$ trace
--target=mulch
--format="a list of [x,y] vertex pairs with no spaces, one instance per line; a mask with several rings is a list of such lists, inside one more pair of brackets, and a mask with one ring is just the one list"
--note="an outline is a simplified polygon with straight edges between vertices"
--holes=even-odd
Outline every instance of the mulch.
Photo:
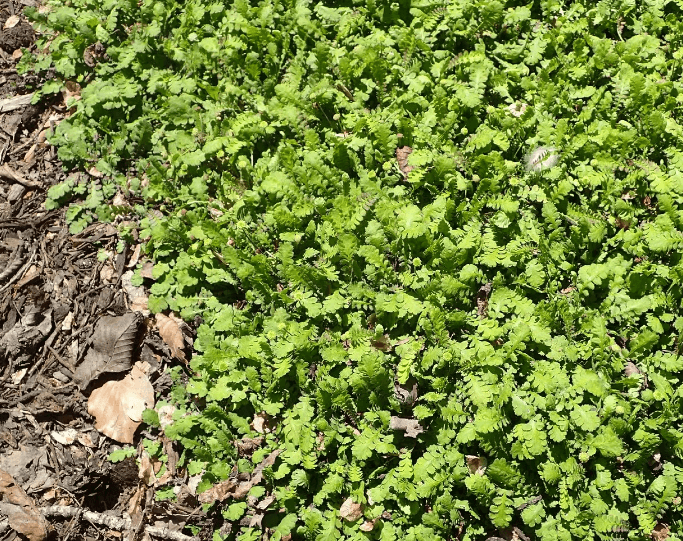
[[[147,432],[142,424],[133,435],[137,455],[113,464],[107,457],[124,444],[105,434],[100,423],[88,412],[91,394],[109,382],[118,382],[134,370],[150,382],[157,400],[168,395],[171,382],[164,369],[180,362],[155,321],[144,308],[146,289],[130,285],[134,267],[145,261],[138,246],[123,246],[117,225],[134,217],[119,216],[113,224],[95,223],[76,235],[69,232],[64,209],[45,210],[46,190],[74,173],[65,172],[54,148],[45,141],[57,124],[69,114],[61,94],[32,105],[29,98],[41,82],[35,74],[19,75],[15,67],[22,47],[31,47],[36,35],[22,15],[23,8],[34,0],[0,0],[0,474],[6,482],[0,484],[0,540],[37,539],[83,540],[210,539],[211,525],[193,491],[186,471],[177,465],[179,449],[159,431]],[[145,454],[141,441],[144,437],[161,443],[172,469],[160,476],[160,464]],[[126,339],[126,348],[114,371],[97,363],[106,350]],[[175,500],[155,501],[155,491],[174,486]],[[13,518],[35,517],[36,526],[24,532]],[[129,328],[113,336],[110,323],[125,319]],[[196,538],[185,525],[196,525],[201,531]],[[38,531],[40,519],[46,522],[45,532]],[[182,328],[190,342],[193,330]],[[165,319],[166,327],[176,320]]]

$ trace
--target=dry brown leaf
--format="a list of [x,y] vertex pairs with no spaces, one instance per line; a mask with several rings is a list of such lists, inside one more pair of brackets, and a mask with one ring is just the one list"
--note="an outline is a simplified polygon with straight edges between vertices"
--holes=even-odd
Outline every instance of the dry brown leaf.
[[256,449],[262,445],[264,441],[264,437],[251,438],[245,437],[240,440],[236,440],[236,444],[238,451],[239,456],[251,455]]
[[2,512],[8,516],[9,526],[14,530],[29,539],[29,541],[42,541],[48,537],[48,525],[33,501],[19,485],[17,484],[12,476],[4,470],[0,470],[0,505],[2,508]]
[[651,533],[651,536],[654,541],[664,541],[669,538],[670,532],[670,528],[668,524],[658,523],[655,527]]
[[142,518],[142,502],[143,502],[146,490],[144,486],[140,486],[133,495],[129,501],[128,508],[128,513],[134,523]]
[[158,412],[159,422],[162,430],[173,423],[173,415],[176,410],[175,405],[166,405],[159,408],[157,414]]
[[632,362],[627,362],[624,371],[625,376],[628,377],[641,374],[641,372],[636,365]]
[[69,445],[73,444],[76,440],[78,436],[78,431],[72,428],[70,428],[60,432],[56,431],[52,431],[50,434],[53,440],[63,445]]
[[184,351],[185,342],[183,333],[177,321],[170,317],[160,313],[155,315],[159,334],[164,342],[168,345],[171,350],[172,355],[176,358],[184,362],[187,362]]
[[223,502],[228,497],[236,485],[235,480],[231,479],[227,479],[215,485],[198,495],[198,501],[201,503],[211,503],[215,501]]
[[107,436],[121,443],[133,443],[133,437],[136,429],[140,425],[143,411],[154,406],[154,390],[146,375],[135,365],[130,374],[120,381],[109,381],[92,393],[88,402],[88,412],[96,418],[95,428]]
[[349,497],[343,503],[340,509],[340,516],[344,519],[350,522],[354,522],[360,518],[363,512],[362,505],[353,501],[353,499]]
[[282,451],[278,449],[270,453],[253,471],[249,480],[238,484],[235,479],[228,479],[221,482],[197,496],[200,503],[212,503],[216,501],[223,502],[228,496],[238,499],[245,497],[252,487],[260,483],[263,476],[263,469],[267,467],[273,466],[277,457]]
[[96,443],[92,441],[92,436],[88,433],[84,434],[80,434],[76,437],[80,444],[86,447],[96,447]]
[[90,382],[104,373],[127,371],[132,365],[132,354],[141,317],[136,313],[131,313],[116,317],[106,316],[101,318],[98,322],[93,335],[93,345],[88,351],[84,359],[74,372],[74,378],[82,389],[86,388]]
[[16,15],[10,15],[5,22],[4,27],[3,27],[5,30],[10,29],[16,26],[20,21],[20,17]]
[[153,467],[152,460],[148,452],[145,450],[142,454],[140,461],[138,476],[148,487],[154,485],[155,479],[155,475]]
[[404,176],[404,180],[408,180],[409,174],[415,167],[408,165],[408,158],[413,151],[411,147],[407,146],[403,146],[396,149],[396,156],[399,167]]
[[360,525],[359,529],[365,532],[369,532],[373,530],[377,519],[374,519],[370,521],[365,521],[364,523]]
[[268,433],[272,432],[271,420],[269,416],[264,412],[256,413],[251,424],[252,428],[257,432],[261,434]]
[[129,261],[127,265],[125,265],[129,268],[132,268],[136,266],[140,258],[142,245],[138,244],[134,249]]
[[148,308],[148,297],[137,297],[132,300],[130,307],[131,311],[140,313],[147,316],[150,312]]
[[466,460],[469,470],[473,474],[483,475],[485,471],[487,466],[487,462],[486,458],[470,455],[466,455]]
[[105,175],[103,173],[98,170],[94,165],[88,172],[92,177],[97,178],[101,178]]
[[150,261],[145,261],[142,266],[141,271],[141,277],[149,279],[153,279],[152,270],[153,272],[153,263]]
[[414,419],[400,418],[396,416],[392,416],[390,419],[390,424],[389,428],[392,430],[398,430],[405,431],[405,435],[408,437],[415,438],[424,431],[418,420]]
[[16,60],[20,59],[23,55],[23,51],[21,49],[17,49],[12,53],[12,57],[15,61]]
[[14,385],[18,385],[22,380],[28,371],[28,368],[25,368],[12,373],[11,378],[12,382]]
[[77,82],[73,81],[66,81],[65,85],[62,91],[62,96],[64,100],[65,105],[67,104],[69,99],[74,99],[72,100],[77,101],[81,99],[81,86]]

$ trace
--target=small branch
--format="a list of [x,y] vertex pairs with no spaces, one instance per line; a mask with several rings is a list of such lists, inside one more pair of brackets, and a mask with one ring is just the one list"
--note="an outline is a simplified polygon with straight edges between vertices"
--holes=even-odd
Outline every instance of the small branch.
[[[60,516],[66,518],[71,518],[79,514],[84,519],[94,524],[101,524],[113,530],[127,530],[131,528],[132,523],[131,519],[126,519],[89,511],[83,511],[77,507],[67,506],[51,506],[40,509],[42,513],[45,517],[52,516]],[[149,535],[173,541],[199,541],[199,537],[188,536],[180,532],[170,530],[166,528],[147,525],[143,529]]]
[[26,187],[31,188],[36,188],[41,187],[41,183],[39,182],[29,180],[25,178],[21,175],[10,168],[6,165],[2,165],[0,168],[0,177],[20,184]]

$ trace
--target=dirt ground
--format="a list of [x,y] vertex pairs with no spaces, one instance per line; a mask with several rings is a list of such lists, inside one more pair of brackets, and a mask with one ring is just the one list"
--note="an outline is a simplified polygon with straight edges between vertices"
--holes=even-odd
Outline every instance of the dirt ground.
[[[89,540],[210,539],[213,521],[203,513],[192,487],[197,485],[178,464],[180,450],[160,432],[148,433],[140,423],[140,412],[166,396],[172,383],[163,369],[181,363],[180,348],[189,352],[193,331],[171,315],[152,317],[146,310],[146,288],[131,286],[132,269],[142,263],[147,272],[152,265],[141,257],[140,245],[121,246],[117,225],[127,217],[119,217],[114,224],[95,224],[73,236],[64,221],[64,209],[45,210],[46,190],[74,172],[65,172],[46,136],[67,114],[63,95],[31,105],[31,98],[41,81],[34,75],[18,75],[15,66],[23,47],[30,47],[36,36],[21,11],[34,0],[0,0],[0,540],[27,539]],[[115,463],[108,460],[109,454],[128,445],[135,447],[135,455]],[[164,463],[143,449],[144,437],[159,444],[166,458]],[[154,493],[171,488],[176,497],[158,502]]]

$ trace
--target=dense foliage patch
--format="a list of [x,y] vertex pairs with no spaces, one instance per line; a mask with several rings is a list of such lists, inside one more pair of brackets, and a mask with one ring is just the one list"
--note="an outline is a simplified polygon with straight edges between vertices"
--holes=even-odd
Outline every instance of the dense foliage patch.
[[[189,474],[205,472],[201,489],[228,478],[234,465],[249,472],[275,449],[283,451],[250,494],[258,498],[273,491],[278,500],[264,520],[274,539],[476,540],[515,526],[526,536],[541,540],[648,539],[652,534],[677,539],[683,526],[683,444],[681,375],[683,204],[682,68],[683,4],[665,0],[502,1],[492,0],[408,1],[206,0],[58,0],[34,14],[50,51],[33,58],[37,69],[53,68],[60,77],[42,90],[55,93],[67,79],[85,86],[72,116],[60,124],[53,139],[65,163],[88,171],[93,165],[106,176],[87,187],[74,180],[50,192],[55,205],[87,191],[89,197],[69,208],[75,229],[112,213],[108,200],[118,188],[164,207],[165,217],[144,216],[140,232],[156,262],[150,307],[201,318],[190,383],[173,390],[179,408],[165,434],[182,442]],[[238,457],[234,440],[257,435],[250,423],[256,414],[268,415],[273,429],[251,459]],[[240,540],[260,539],[258,530],[237,524],[248,508],[245,497],[222,510]],[[415,431],[393,430],[392,416],[420,422]],[[364,513],[357,518],[339,510],[349,497]]]

